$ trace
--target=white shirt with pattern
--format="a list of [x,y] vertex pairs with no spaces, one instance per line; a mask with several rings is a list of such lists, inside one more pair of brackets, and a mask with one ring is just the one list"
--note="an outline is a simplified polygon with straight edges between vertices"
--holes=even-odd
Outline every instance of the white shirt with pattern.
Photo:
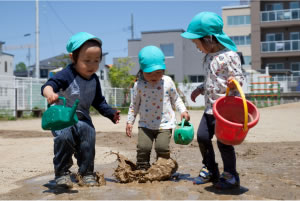
[[148,82],[144,80],[138,80],[134,85],[132,98],[128,113],[128,118],[127,123],[134,124],[137,114],[140,114],[139,125],[137,126],[155,130],[164,129],[171,129],[176,127],[175,111],[172,109],[175,108],[181,113],[187,111],[185,106],[177,91],[174,83],[169,76],[164,75],[160,81],[154,85],[152,85]]
[[[203,66],[206,73],[206,77],[204,82],[197,88],[203,88],[205,97],[205,113],[209,114],[213,114],[213,104],[219,97],[225,96],[227,87],[226,83],[229,77],[234,77],[240,84],[242,86],[245,79],[242,71],[240,59],[239,55],[235,52],[226,48],[222,50],[215,53],[211,53],[207,54],[204,58]],[[232,91],[230,91],[229,95],[239,95],[239,93],[236,89]]]

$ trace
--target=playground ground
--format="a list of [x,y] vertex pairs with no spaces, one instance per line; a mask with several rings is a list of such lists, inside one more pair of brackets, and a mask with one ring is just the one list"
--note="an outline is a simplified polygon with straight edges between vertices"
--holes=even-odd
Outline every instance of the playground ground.
[[[49,131],[41,131],[41,119],[9,121],[0,121],[0,200],[41,200],[45,199],[66,200],[74,199],[121,200],[178,200],[210,199],[253,200],[273,199],[300,200],[300,102],[276,106],[259,109],[261,116],[258,125],[250,130],[246,139],[241,145],[236,146],[237,158],[237,168],[240,174],[241,182],[240,189],[228,191],[217,191],[210,184],[200,185],[193,185],[191,180],[198,174],[201,167],[201,158],[196,139],[189,146],[178,145],[171,142],[172,157],[177,160],[179,166],[177,179],[159,182],[140,184],[135,183],[125,184],[117,183],[112,175],[117,164],[115,155],[111,155],[109,151],[118,152],[135,161],[136,152],[137,128],[135,123],[134,131],[135,135],[131,138],[126,137],[125,130],[126,115],[122,115],[120,124],[114,125],[108,120],[98,115],[93,117],[97,133],[95,170],[104,174],[106,181],[106,186],[87,188],[81,188],[77,187],[70,190],[55,189],[53,178],[54,178],[52,161],[53,157],[53,139]],[[203,111],[190,111],[191,121],[197,129]],[[217,161],[222,169],[220,155],[214,140]],[[71,171],[76,172],[76,164]],[[151,160],[153,162],[155,157],[153,153]]]

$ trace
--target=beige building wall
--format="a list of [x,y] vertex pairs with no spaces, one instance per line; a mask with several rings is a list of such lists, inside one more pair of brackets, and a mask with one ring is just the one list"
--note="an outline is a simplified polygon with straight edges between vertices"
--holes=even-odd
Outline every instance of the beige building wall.
[[[245,25],[238,25],[236,26],[228,25],[228,16],[236,16],[247,15],[251,15],[251,10],[249,5],[240,5],[242,6],[223,7],[222,10],[222,18],[224,23],[223,30],[228,36],[244,36],[251,35],[251,24]],[[237,45],[238,51],[242,52],[243,56],[251,56],[251,45]],[[251,65],[246,67],[251,69]]]
[[223,29],[226,34],[230,36],[239,35],[249,35],[251,32],[251,25],[244,25],[232,26],[228,26],[227,17],[230,16],[251,15],[250,14],[250,6],[237,6],[233,7],[223,7],[222,10],[222,20],[223,18],[224,25]]

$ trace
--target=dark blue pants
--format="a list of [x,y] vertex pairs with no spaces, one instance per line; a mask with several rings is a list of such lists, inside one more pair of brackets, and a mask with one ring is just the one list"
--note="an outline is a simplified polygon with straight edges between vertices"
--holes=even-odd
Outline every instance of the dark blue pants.
[[[197,134],[197,139],[199,146],[203,159],[202,163],[213,173],[215,172],[217,168],[217,164],[215,161],[215,156],[214,149],[212,143],[212,139],[215,133],[215,119],[213,115],[211,115],[204,113],[200,122],[200,123]],[[224,170],[225,171],[235,175],[237,174],[236,169],[236,157],[234,147],[230,145],[226,145],[218,141],[217,142],[217,143],[221,156],[223,162]]]
[[60,176],[67,172],[73,164],[72,156],[74,155],[77,160],[77,164],[79,168],[78,172],[82,175],[92,174],[94,170],[95,146],[95,129],[89,124],[83,121],[78,121],[78,123],[73,126],[61,130],[51,131],[54,137],[54,158],[53,160],[55,172],[55,176]]

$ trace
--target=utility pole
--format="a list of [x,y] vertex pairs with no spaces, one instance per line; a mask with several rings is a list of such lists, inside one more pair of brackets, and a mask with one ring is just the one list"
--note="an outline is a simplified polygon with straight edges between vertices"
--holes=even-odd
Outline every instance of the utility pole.
[[134,39],[134,23],[133,14],[131,14],[131,27],[130,25],[131,31],[131,39]]
[[[30,47],[28,47],[28,53],[26,57],[28,61],[27,72],[27,77],[30,77],[30,68],[29,70],[30,62],[31,55],[30,51]],[[32,35],[29,33],[25,34],[24,33],[24,37],[27,37]]]
[[38,0],[36,0],[36,76],[37,80],[40,76],[39,73],[40,75],[39,70],[40,72],[39,63],[39,4]]

